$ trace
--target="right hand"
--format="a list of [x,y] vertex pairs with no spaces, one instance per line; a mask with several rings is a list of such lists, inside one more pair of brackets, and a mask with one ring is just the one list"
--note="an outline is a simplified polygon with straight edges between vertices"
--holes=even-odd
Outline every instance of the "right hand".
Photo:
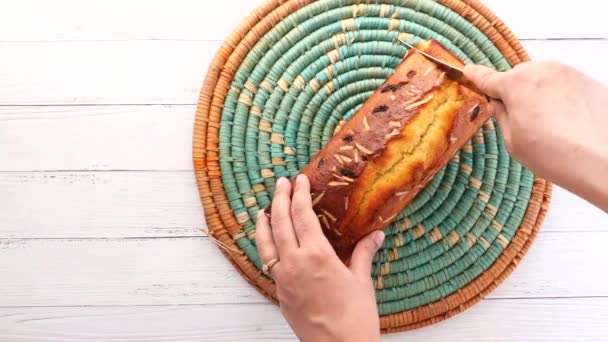
[[580,195],[608,212],[608,133],[608,88],[574,69],[554,62],[526,62],[507,72],[501,73],[483,66],[469,65],[465,67],[465,74],[478,88],[489,96],[502,101],[492,101],[498,122],[505,138],[506,147],[513,157],[538,175]]

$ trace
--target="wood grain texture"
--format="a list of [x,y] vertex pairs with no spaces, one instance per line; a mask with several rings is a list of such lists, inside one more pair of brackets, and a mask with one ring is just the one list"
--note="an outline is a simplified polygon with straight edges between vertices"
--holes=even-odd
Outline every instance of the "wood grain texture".
[[0,306],[95,305],[141,305],[239,303],[264,302],[264,298],[248,285],[208,238],[176,238],[172,239],[136,239],[56,240],[0,240],[0,274],[10,274],[0,285]]
[[[138,0],[123,1],[119,0],[96,0],[84,2],[77,0],[59,0],[51,3],[43,0],[25,0],[15,4],[0,14],[0,41],[72,41],[133,40],[210,40],[221,41],[239,24],[242,19],[261,4],[264,0],[230,0],[214,3],[211,7],[209,1],[191,0],[158,0],[154,1]],[[56,14],[49,17],[48,13]]]
[[[119,0],[99,0],[83,2],[76,0],[58,0],[51,2],[43,0],[21,0],[4,9],[0,15],[0,41],[53,41],[170,39],[175,40],[223,40],[239,22],[243,18],[264,1],[262,0],[225,0],[210,7],[207,1],[194,0],[160,1],[131,0],[126,2]],[[604,21],[605,5],[603,1],[591,0],[580,0],[576,2],[557,2],[553,0],[484,0],[483,2],[498,15],[520,39],[565,38],[608,38],[608,27],[599,24]]]
[[[208,238],[190,238],[154,239],[32,239],[22,240],[8,239],[0,240],[0,274],[8,275],[0,284],[0,306],[160,305],[231,303],[266,303],[265,299],[246,283]],[[604,247],[608,241],[608,232],[596,233],[544,233],[539,236],[529,254],[515,271],[489,298],[537,298],[599,296],[608,296],[607,275],[604,271],[608,266],[608,261],[605,257]],[[568,270],[568,276],[564,278],[564,270]]]
[[24,173],[0,173],[0,188],[6,201],[0,211],[0,238],[105,238],[202,236],[201,230],[206,228],[205,221],[197,190],[193,171],[185,172],[46,172]]
[[[171,341],[175,342],[198,341],[295,341],[295,337],[275,306],[268,304],[244,304],[240,305],[198,305],[176,306],[120,307],[60,307],[0,308],[0,340],[7,342],[40,341],[51,342],[79,341],[86,342],[149,341]],[[608,334],[608,298],[587,298],[583,299],[540,299],[486,300],[448,321],[416,331],[385,336],[382,341],[467,341],[582,341],[603,340]]]
[[[205,221],[192,171],[151,172],[0,172],[0,187],[4,201],[0,213],[0,238],[108,238],[201,236],[201,229],[205,228]],[[542,232],[595,232],[608,231],[608,216],[584,201],[560,188],[555,188],[552,207],[542,228]]]
[[[276,308],[256,293],[236,272],[209,239],[200,237],[205,222],[191,171],[191,131],[198,92],[212,57],[233,27],[263,0],[227,0],[212,3],[198,0],[104,0],[24,0],[11,2],[0,11],[0,298],[0,341],[233,341],[237,340],[282,341],[295,338]],[[486,300],[466,312],[440,324],[412,332],[385,336],[385,341],[565,341],[608,340],[608,298],[587,298],[591,296],[608,296],[604,247],[608,239],[608,216],[562,189],[556,189],[552,206],[540,236],[518,269]],[[608,26],[603,24],[607,5],[604,1],[580,0],[575,3],[562,0],[483,0],[519,36],[534,59],[556,59],[573,65],[607,84]],[[128,172],[115,170],[154,170],[150,172]]]
[[195,109],[195,105],[155,105],[141,106],[59,106],[0,107],[0,171],[45,170],[192,170],[192,131]]
[[[195,104],[209,63],[220,46],[220,42],[198,41],[109,41],[105,42],[41,42],[0,43],[3,66],[0,70],[0,105],[147,104]],[[600,80],[608,83],[608,70],[603,67],[608,54],[608,40],[582,41],[529,41],[522,44],[534,58],[555,59],[580,67],[582,71],[591,73]],[[2,116],[8,112],[3,108]]]
[[[104,43],[23,43],[35,51],[42,45],[59,45],[56,52],[30,51],[16,51],[5,56],[19,64],[15,69],[0,69],[0,91],[0,103],[33,103],[37,106],[0,106],[0,171],[63,170],[191,170],[191,131],[194,120],[195,102],[207,59],[214,53],[217,43],[168,42]],[[604,60],[608,59],[608,41],[556,41],[534,41],[525,42],[533,57],[540,59],[557,59],[580,68],[595,78],[608,84],[608,69],[603,67]],[[29,53],[51,55],[57,64],[30,67],[20,61]],[[106,63],[103,59],[105,49],[119,51],[117,55],[134,54],[132,58],[109,61],[104,70],[91,68],[91,63]],[[158,103],[178,101],[192,103],[188,105],[86,106],[81,103]],[[189,46],[216,44],[198,49],[200,57],[194,54],[188,63],[179,59],[188,57]],[[90,55],[84,59],[72,58],[74,49]],[[78,106],[38,106],[51,103],[70,103]],[[175,72],[169,77],[163,63],[168,63]],[[181,53],[162,52],[182,46]],[[97,76],[89,76],[82,70],[89,69]],[[139,59],[156,59],[140,65]],[[14,87],[14,82],[23,83],[23,87]],[[147,46],[140,51],[138,45]],[[107,71],[113,67],[117,72]],[[585,55],[583,51],[594,51]],[[77,66],[71,72],[72,64]],[[149,73],[161,73],[155,76]],[[149,52],[149,57],[142,55]]]
[[195,104],[208,66],[215,52],[220,47],[220,42],[162,41],[121,41],[117,42],[60,42],[0,43],[0,54],[4,65],[0,70],[0,105],[59,104]]
[[[4,199],[0,217],[0,238],[108,238],[201,236],[201,232],[206,226],[192,171],[176,172],[68,172],[0,172],[0,187]],[[553,197],[552,207],[542,228],[542,232],[595,232],[608,231],[608,215],[572,194],[556,186]]]

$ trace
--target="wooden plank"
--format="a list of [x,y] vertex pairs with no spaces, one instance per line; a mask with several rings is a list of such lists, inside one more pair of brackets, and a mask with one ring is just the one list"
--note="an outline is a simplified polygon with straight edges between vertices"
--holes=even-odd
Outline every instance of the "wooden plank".
[[61,106],[0,107],[0,171],[48,170],[192,170],[192,133],[196,107],[192,105],[153,105],[149,106]]
[[219,42],[167,41],[120,41],[118,42],[70,42],[0,43],[0,53],[3,58],[3,67],[0,71],[0,105],[46,104],[50,105],[67,104],[195,104],[207,69],[214,54],[220,46]]
[[[247,14],[264,1],[262,0],[227,0],[220,2],[211,3],[194,0],[172,1],[167,0],[159,1],[131,0],[127,2],[118,0],[96,1],[61,0],[50,3],[43,0],[22,0],[11,4],[0,13],[0,41],[50,41],[164,39],[191,40],[223,40]],[[494,0],[483,0],[514,32],[518,37],[526,39],[553,38],[575,38],[608,37],[608,27],[598,24],[604,21],[605,5],[602,1],[590,0],[578,0],[575,6],[564,0],[514,0],[510,1]]]
[[40,172],[38,173],[0,173],[0,188],[3,194],[2,207],[0,211],[0,238],[95,238],[202,236],[201,229],[206,229],[202,206],[199,197],[193,172]]
[[41,0],[25,0],[13,4],[0,14],[0,41],[53,41],[118,40],[222,40],[252,11],[265,1],[263,0],[228,0],[213,3],[197,0],[161,1],[131,0],[127,2],[119,0],[96,0],[84,2],[76,0],[61,0],[51,3]]
[[[193,172],[34,172],[30,173],[0,173],[0,186],[3,196],[3,203],[0,212],[0,238],[108,238],[201,236],[201,229],[205,228],[205,221],[196,186]],[[556,188],[551,209],[543,227],[543,232],[608,231],[608,216],[598,209],[560,188]]]
[[[191,168],[191,132],[194,119],[195,104],[187,105],[137,106],[0,106],[0,155],[4,156],[0,162],[0,171],[61,170],[185,170]],[[604,59],[608,58],[608,40],[606,43],[590,42],[565,43],[561,42],[529,42],[533,57],[543,59],[560,56],[562,60],[582,68],[596,78],[608,82],[608,71],[601,67]],[[139,95],[133,93],[130,89],[114,92],[113,85],[100,86],[112,94],[107,98],[137,102],[157,98],[159,103],[179,95],[169,95],[177,89],[190,89],[192,93],[197,92],[191,87],[177,86],[167,90],[163,81],[148,85],[149,95],[158,91],[157,96]],[[11,93],[27,102],[40,101],[40,97],[24,90],[25,94],[19,94],[8,85],[21,78],[16,73],[10,77],[0,77],[0,88],[9,89],[6,93],[0,92],[0,97]],[[106,101],[95,97],[105,92],[95,87],[75,87],[74,93],[84,92],[89,94],[77,98]],[[52,96],[60,100],[72,99],[71,91],[58,89],[49,85],[50,92],[59,91]],[[586,58],[577,51],[596,51]],[[66,74],[73,78],[81,78],[81,74]],[[33,75],[28,70],[22,69],[23,75]],[[118,69],[130,70],[126,64]],[[36,77],[33,84],[41,82]],[[184,80],[175,83],[188,83]],[[57,82],[51,78],[50,83]]]
[[[4,275],[0,286],[0,306],[63,306],[118,305],[181,305],[227,303],[266,303],[265,299],[243,280],[214,245],[207,238],[181,238],[173,239],[58,239],[0,240],[0,274]],[[608,233],[545,233],[541,234],[528,255],[510,278],[492,294],[489,298],[536,298],[592,296],[608,296],[606,268],[608,264],[604,254],[604,247],[608,241]]]
[[598,23],[603,23],[605,19],[601,15],[591,14],[591,12],[605,12],[606,4],[599,1],[589,0],[577,1],[576,6],[572,6],[572,3],[565,0],[513,0],[509,1],[499,0],[482,0],[514,33],[520,39],[590,38],[608,38],[608,27]]
[[172,239],[119,239],[69,240],[45,239],[23,240],[0,240],[0,273],[4,275],[0,287],[0,306],[93,305],[143,305],[237,303],[260,303],[266,300],[249,286],[208,238],[176,238]]
[[[0,43],[0,53],[3,59],[3,67],[0,71],[0,105],[149,104],[196,104],[206,71],[220,43],[199,41],[121,41],[117,42],[58,42],[36,43]],[[608,83],[608,70],[603,67],[608,55],[608,40],[595,41],[528,41],[523,44],[533,56],[561,60],[591,74],[599,80]],[[1,116],[11,112],[11,108],[3,108]]]
[[[127,307],[60,307],[0,308],[0,339],[9,342],[32,341],[88,341],[103,342],[144,340],[149,341],[296,341],[295,337],[276,306],[269,304],[244,304],[240,305],[214,305]],[[427,341],[431,340],[462,341],[580,341],[603,340],[608,336],[608,298],[581,298],[575,299],[529,299],[485,301],[448,320],[426,328],[408,332],[385,335],[382,341]]]
[[586,231],[608,231],[608,215],[602,210],[590,204],[579,197],[557,186],[554,186],[553,195],[550,209],[544,223],[542,230],[555,232]]
[[554,60],[571,66],[592,77],[598,81],[608,85],[608,70],[602,66],[602,61],[608,58],[608,40],[597,41],[591,40],[577,40],[575,41],[527,41],[522,43],[525,48],[533,60]]

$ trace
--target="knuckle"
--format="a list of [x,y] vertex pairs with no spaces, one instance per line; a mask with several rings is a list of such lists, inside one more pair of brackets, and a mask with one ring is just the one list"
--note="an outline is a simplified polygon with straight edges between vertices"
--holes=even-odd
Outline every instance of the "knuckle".
[[[519,69],[521,70],[512,73],[505,81],[505,85],[508,89],[517,90],[517,93],[525,92],[529,92],[537,88],[540,81],[537,73],[531,72],[527,72],[523,69]],[[512,94],[515,92],[509,92],[506,94]]]
[[492,75],[491,71],[487,70],[489,71],[482,72],[480,76],[480,82],[482,86],[482,87],[486,87],[490,85],[492,80]]
[[508,80],[511,84],[516,85],[521,85],[529,83],[534,74],[526,71],[523,67],[518,69],[514,69],[514,72],[510,74]]
[[549,60],[547,61],[531,62],[514,69],[509,80],[514,85],[518,86],[527,85],[536,88],[543,84],[552,80],[559,75],[563,74],[569,70],[569,67],[557,61]]
[[327,254],[322,248],[316,247],[311,247],[313,248],[309,248],[306,252],[306,256],[310,263],[311,262],[312,262],[317,265],[321,265],[325,264],[328,258],[327,259]]

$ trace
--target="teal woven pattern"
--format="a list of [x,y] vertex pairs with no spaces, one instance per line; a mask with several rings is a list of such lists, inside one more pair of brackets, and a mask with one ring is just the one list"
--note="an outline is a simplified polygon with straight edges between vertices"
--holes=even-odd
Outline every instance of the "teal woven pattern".
[[[432,38],[438,40],[466,63],[483,64],[504,71],[512,68],[510,63],[492,41],[476,26],[448,7],[432,0],[380,0],[376,1],[320,0],[300,7],[281,19],[248,48],[239,65],[229,66],[235,71],[227,88],[219,120],[218,151],[223,189],[229,205],[241,229],[230,234],[247,258],[260,270],[261,265],[254,238],[256,213],[270,204],[277,179],[282,176],[293,177],[307,164],[313,154],[324,146],[344,120],[348,120],[403,59],[408,50],[397,41],[403,39],[413,44]],[[535,183],[535,176],[508,156],[499,128],[490,120],[398,217],[386,230],[387,238],[374,260],[373,275],[380,315],[395,314],[438,302],[464,288],[489,270],[516,236],[526,214]]]

